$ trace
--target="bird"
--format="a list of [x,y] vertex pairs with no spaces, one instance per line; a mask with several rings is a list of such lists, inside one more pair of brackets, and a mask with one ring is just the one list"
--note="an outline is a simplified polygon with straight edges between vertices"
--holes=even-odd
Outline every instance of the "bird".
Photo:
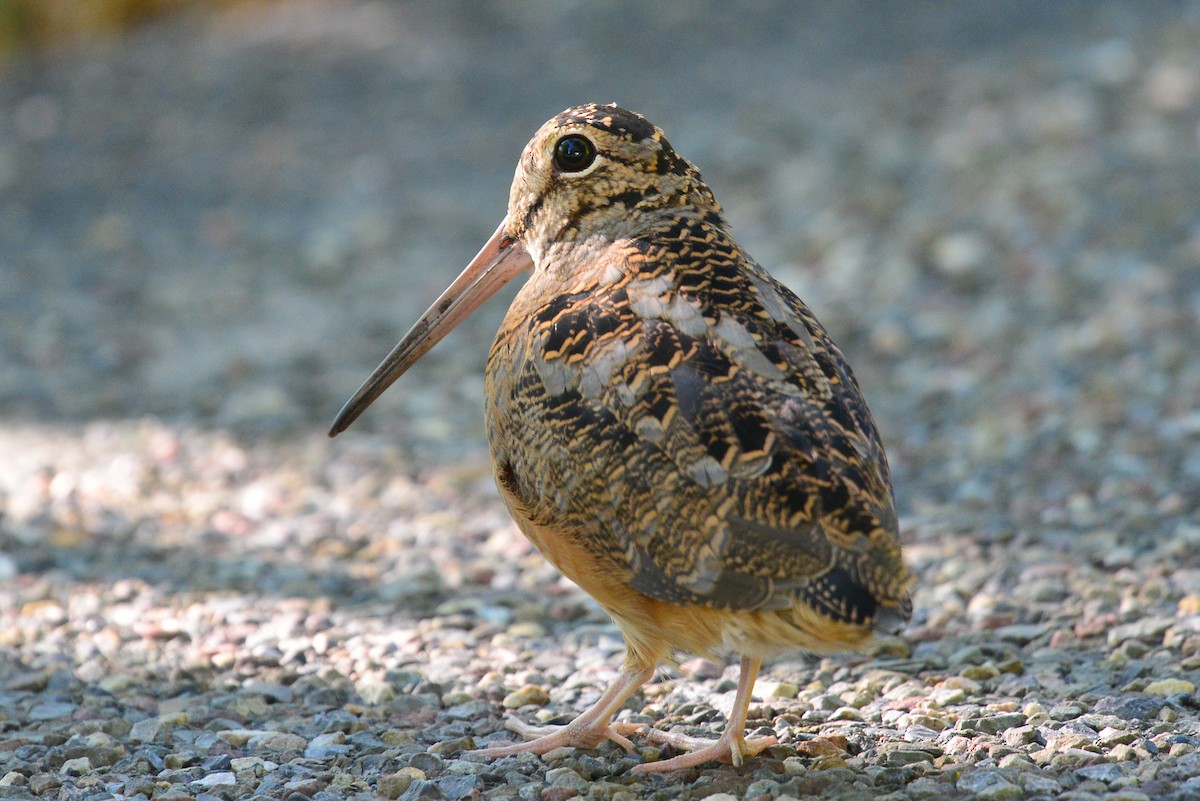
[[[486,364],[484,415],[496,485],[519,529],[550,562],[608,612],[625,639],[626,655],[620,673],[596,702],[567,725],[535,727],[511,718],[507,725],[525,740],[476,751],[490,758],[615,742],[632,753],[634,735],[682,753],[635,766],[636,773],[670,772],[716,761],[737,766],[778,742],[774,736],[745,737],[751,693],[764,659],[792,650],[820,653],[862,648],[881,632],[895,633],[912,617],[911,576],[903,558],[891,476],[881,436],[845,357],[804,302],[751,258],[733,238],[718,201],[697,170],[647,118],[616,105],[591,103],[566,109],[539,128],[520,155],[503,221],[466,268],[427,310],[339,412],[328,434],[336,437],[439,340],[509,280],[528,272],[495,337]],[[740,655],[740,676],[728,724],[715,741],[613,720],[616,714],[660,666],[676,664],[682,653],[714,658]]]

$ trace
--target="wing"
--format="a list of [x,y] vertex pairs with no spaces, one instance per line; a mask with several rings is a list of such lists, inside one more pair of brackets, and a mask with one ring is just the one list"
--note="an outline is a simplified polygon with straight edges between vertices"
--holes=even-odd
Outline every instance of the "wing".
[[565,523],[624,570],[624,580],[640,592],[663,601],[731,609],[781,609],[803,602],[837,622],[870,623],[881,606],[905,606],[907,575],[901,560],[889,470],[877,430],[844,357],[800,299],[747,259],[722,231],[692,220],[693,229],[665,241],[690,245],[674,251],[630,249],[620,281],[557,297],[530,317],[520,387],[536,416],[526,426],[550,433],[524,460],[538,498],[551,496]]

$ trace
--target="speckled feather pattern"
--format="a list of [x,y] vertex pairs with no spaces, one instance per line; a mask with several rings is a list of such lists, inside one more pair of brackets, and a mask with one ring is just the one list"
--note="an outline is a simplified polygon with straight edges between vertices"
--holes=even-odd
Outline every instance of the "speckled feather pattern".
[[[729,624],[713,623],[654,650],[727,648],[758,654],[789,647],[845,647],[910,617],[909,574],[902,562],[889,468],[876,426],[844,357],[804,303],[753,261],[733,240],[718,204],[696,170],[644,118],[613,106],[588,105],[568,110],[543,126],[525,150],[514,181],[508,216],[536,265],[496,336],[487,367],[487,425],[498,484],[518,523],[549,558],[614,614],[632,645],[670,634],[645,630],[672,607],[726,613]],[[545,154],[562,135],[583,130],[600,154],[586,175],[555,175]],[[632,598],[655,604],[655,614],[622,613]]]

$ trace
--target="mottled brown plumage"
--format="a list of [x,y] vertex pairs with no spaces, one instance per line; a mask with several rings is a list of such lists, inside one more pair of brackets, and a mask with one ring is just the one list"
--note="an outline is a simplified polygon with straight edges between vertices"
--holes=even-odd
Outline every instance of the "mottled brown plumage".
[[645,118],[617,107],[591,104],[567,110],[544,124],[525,148],[516,171],[507,216],[487,246],[344,408],[331,433],[338,433],[439,338],[504,281],[530,267],[533,273],[517,295],[492,346],[486,373],[486,422],[498,487],[520,528],[553,564],[597,600],[619,625],[629,646],[624,672],[600,701],[568,726],[553,730],[515,726],[534,740],[482,752],[494,756],[615,740],[627,747],[636,727],[609,723],[623,702],[678,650],[704,655],[733,650],[743,656],[741,685],[725,734],[711,745],[656,731],[642,732],[660,742],[699,750],[640,768],[667,771],[717,758],[737,764],[773,742],[772,737],[746,742],[742,731],[754,679],[764,656],[786,648],[825,651],[859,646],[877,630],[902,624],[911,614],[888,467],[876,427],[843,355],[801,300],[754,262],[733,240],[715,198],[696,171]]

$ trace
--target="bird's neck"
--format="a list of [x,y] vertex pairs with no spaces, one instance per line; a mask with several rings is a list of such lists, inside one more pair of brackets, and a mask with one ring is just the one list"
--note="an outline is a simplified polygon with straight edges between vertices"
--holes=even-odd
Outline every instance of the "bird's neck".
[[697,228],[706,230],[707,237],[729,239],[728,225],[718,211],[699,208],[676,208],[636,215],[621,226],[613,226],[606,232],[531,246],[527,245],[535,264],[530,282],[562,292],[585,291],[618,282],[628,271],[653,271],[671,268],[675,260],[662,256],[675,249],[674,244],[684,238],[694,238]]

